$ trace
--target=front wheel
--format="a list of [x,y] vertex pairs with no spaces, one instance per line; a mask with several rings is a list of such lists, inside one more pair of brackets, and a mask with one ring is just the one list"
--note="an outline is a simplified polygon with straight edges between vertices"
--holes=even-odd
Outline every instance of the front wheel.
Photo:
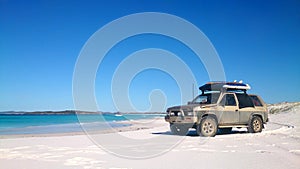
[[217,128],[217,123],[215,119],[215,118],[209,116],[205,116],[207,117],[202,118],[200,123],[197,127],[197,134],[201,135],[199,136],[210,137],[214,137],[216,135],[218,127]]
[[248,132],[251,133],[257,133],[262,131],[263,127],[262,119],[260,117],[256,116],[254,116],[251,120],[249,125],[248,128]]

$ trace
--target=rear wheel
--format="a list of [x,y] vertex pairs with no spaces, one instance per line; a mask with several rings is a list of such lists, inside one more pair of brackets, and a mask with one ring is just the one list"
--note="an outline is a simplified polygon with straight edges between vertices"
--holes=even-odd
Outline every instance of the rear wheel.
[[170,124],[170,129],[172,133],[172,134],[179,135],[187,135],[189,128],[183,125]]
[[215,119],[215,118],[208,116],[202,118],[200,123],[197,127],[197,132],[200,136],[209,137],[214,137],[216,135],[218,127],[217,128],[217,123]]
[[263,127],[262,119],[261,118],[257,116],[253,116],[248,127],[248,132],[251,133],[257,133],[262,131]]

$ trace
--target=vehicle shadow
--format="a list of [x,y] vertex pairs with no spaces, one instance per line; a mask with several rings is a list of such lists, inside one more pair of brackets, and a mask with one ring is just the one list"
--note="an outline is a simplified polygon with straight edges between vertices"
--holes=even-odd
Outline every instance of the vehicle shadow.
[[233,130],[229,132],[221,132],[219,129],[216,135],[229,135],[238,134],[242,134],[249,133],[247,131]]
[[[233,130],[229,132],[221,132],[219,129],[216,135],[216,136],[221,135],[227,135],[242,134],[248,133],[249,132],[242,130],[244,131],[237,130]],[[175,135],[170,132],[172,131],[167,131],[163,132],[154,132],[150,134],[159,135],[164,135],[177,136],[179,135]],[[199,136],[196,131],[197,130],[191,130],[184,136],[195,137],[199,137]]]
[[[163,132],[154,132],[151,134],[158,135],[168,135],[173,136],[177,136],[179,135],[172,134],[171,131],[167,131]],[[196,131],[192,130],[191,130],[185,135],[181,135],[183,136],[198,137],[199,136]]]

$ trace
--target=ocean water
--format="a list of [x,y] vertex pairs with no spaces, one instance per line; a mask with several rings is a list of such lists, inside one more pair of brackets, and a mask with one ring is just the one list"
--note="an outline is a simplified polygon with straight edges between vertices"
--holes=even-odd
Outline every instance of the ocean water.
[[111,127],[118,127],[127,126],[131,125],[127,123],[126,124],[120,123],[121,121],[134,120],[145,119],[149,119],[159,117],[163,118],[163,115],[155,114],[128,114],[120,116],[116,116],[113,114],[105,114],[103,115],[93,114],[73,115],[75,114],[53,115],[37,115],[15,114],[0,114],[0,135],[6,135],[29,134],[44,134],[59,133],[76,132],[80,132],[84,130],[103,130],[107,129]]

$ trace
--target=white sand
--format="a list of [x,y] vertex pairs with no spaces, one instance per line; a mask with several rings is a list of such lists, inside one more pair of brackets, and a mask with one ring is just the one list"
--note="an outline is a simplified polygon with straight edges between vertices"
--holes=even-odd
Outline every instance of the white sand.
[[[91,168],[124,169],[149,169],[170,168],[174,169],[193,168],[274,168],[272,169],[292,168],[299,169],[300,163],[300,113],[299,107],[290,111],[274,115],[270,115],[271,121],[262,133],[254,134],[250,134],[237,130],[231,134],[219,135],[213,138],[205,138],[194,136],[192,131],[190,135],[185,137],[179,136],[174,136],[170,134],[168,124],[163,119],[151,121],[144,121],[136,125],[135,131],[127,131],[117,134],[115,133],[92,135],[93,141],[86,135],[77,135],[38,137],[12,138],[0,139],[0,166],[5,169],[24,168],[36,169],[45,168],[83,168],[87,169]],[[101,149],[95,143],[102,142]]]

